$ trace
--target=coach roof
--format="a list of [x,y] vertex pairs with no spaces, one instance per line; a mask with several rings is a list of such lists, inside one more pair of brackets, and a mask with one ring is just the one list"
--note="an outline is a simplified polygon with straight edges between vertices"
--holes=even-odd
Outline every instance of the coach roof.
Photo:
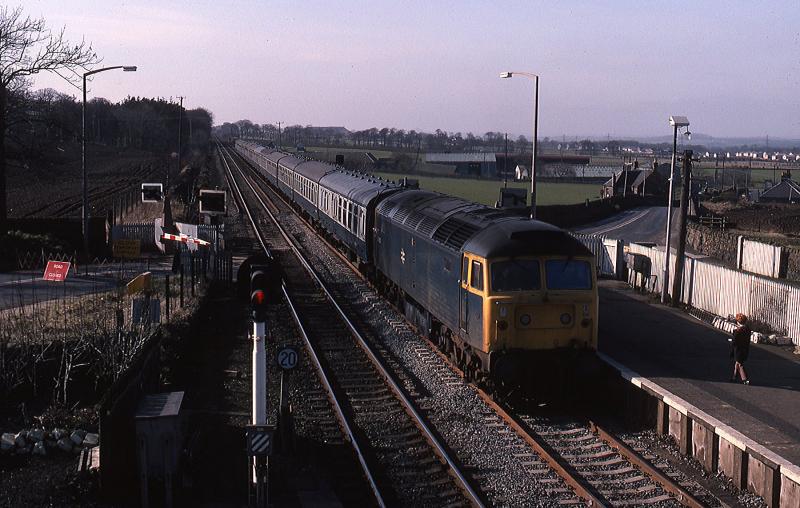
[[328,173],[320,180],[320,184],[328,188],[334,192],[347,198],[354,202],[366,207],[372,199],[379,195],[398,191],[401,187],[391,182],[366,174],[347,171],[338,169]]

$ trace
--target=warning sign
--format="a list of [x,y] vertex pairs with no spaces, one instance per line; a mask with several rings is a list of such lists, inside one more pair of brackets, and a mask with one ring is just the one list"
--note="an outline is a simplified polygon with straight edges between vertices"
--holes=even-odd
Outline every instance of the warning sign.
[[114,257],[118,258],[135,259],[140,257],[141,251],[141,240],[137,239],[119,239],[113,241],[112,251]]
[[66,279],[71,265],[70,262],[52,261],[48,261],[46,267],[43,277],[43,280],[49,281],[62,282]]

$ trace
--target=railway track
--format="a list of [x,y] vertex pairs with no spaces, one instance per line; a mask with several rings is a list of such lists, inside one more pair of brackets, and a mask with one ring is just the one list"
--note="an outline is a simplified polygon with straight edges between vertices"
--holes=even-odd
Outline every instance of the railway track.
[[[277,209],[267,204],[224,147],[220,147],[232,184],[240,198],[239,205],[248,216],[263,248],[278,260],[283,270],[285,283],[284,294],[311,358],[322,380],[341,426],[353,446],[359,462],[379,505],[437,505],[458,506],[483,504],[455,463],[376,355],[372,352],[356,326],[349,321],[311,265],[295,245],[292,236],[283,230],[276,215]],[[260,203],[260,212],[254,213],[244,197],[247,191]]]
[[[495,403],[487,393],[477,390],[477,394],[487,409],[481,413],[485,425],[498,433],[505,448],[530,481],[539,486],[538,493],[543,496],[544,504],[587,504],[593,506],[706,506],[715,504],[713,496],[704,497],[705,504],[628,446],[601,429],[575,420],[546,416],[522,409],[507,408]],[[387,319],[397,334],[409,341],[416,335],[395,309],[377,296],[343,256],[338,255],[338,263],[324,263],[332,280],[339,281],[336,285],[337,298],[342,302],[346,312],[355,321],[370,321],[365,315],[384,307],[378,312]],[[460,384],[459,376],[463,376],[431,342],[412,347],[414,355],[427,364],[444,385],[455,386]],[[507,502],[514,498],[491,483],[479,480],[492,478],[482,472],[478,460],[472,460],[467,453],[462,459],[466,463],[475,462],[473,477],[478,477],[481,488],[492,502]],[[381,355],[387,358],[401,356],[389,348],[382,348]],[[527,497],[525,505],[539,504]],[[449,364],[443,368],[442,360]]]

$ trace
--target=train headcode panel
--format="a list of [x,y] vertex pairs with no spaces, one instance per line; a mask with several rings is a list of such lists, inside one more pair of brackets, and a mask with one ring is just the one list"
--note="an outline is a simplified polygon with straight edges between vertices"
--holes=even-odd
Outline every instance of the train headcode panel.
[[212,215],[224,215],[226,211],[226,191],[222,190],[215,190],[201,189],[199,194],[200,206],[200,213]]
[[142,183],[141,187],[142,199],[142,203],[158,203],[163,201],[163,185],[160,183]]

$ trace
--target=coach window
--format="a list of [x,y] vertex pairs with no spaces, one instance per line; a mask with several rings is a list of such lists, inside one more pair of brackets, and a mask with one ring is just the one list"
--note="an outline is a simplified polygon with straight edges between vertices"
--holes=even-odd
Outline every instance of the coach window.
[[472,261],[471,274],[471,280],[470,284],[473,289],[479,290],[483,290],[482,268],[482,264],[477,261]]

